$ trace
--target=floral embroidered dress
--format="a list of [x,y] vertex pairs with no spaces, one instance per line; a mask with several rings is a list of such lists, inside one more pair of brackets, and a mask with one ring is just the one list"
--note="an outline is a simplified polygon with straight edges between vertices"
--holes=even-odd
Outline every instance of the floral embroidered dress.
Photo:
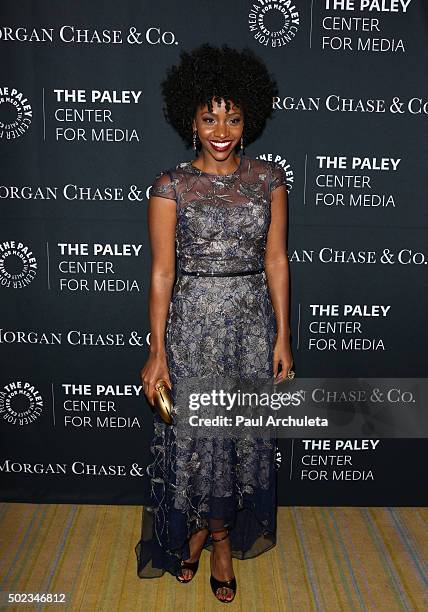
[[[258,274],[234,276],[203,276],[183,275],[181,271],[218,272],[240,272],[264,268],[264,255],[271,214],[271,192],[280,185],[286,185],[286,174],[279,164],[244,155],[235,173],[224,175],[205,174],[188,160],[158,174],[151,188],[150,194],[175,200],[177,213],[176,236],[177,274],[168,311],[165,341],[168,367],[172,384],[172,400],[176,402],[175,388],[181,380],[225,374],[245,378],[272,378],[276,322],[264,271]],[[180,435],[175,426],[165,425],[156,413],[154,419],[154,435],[151,446],[152,460],[146,471],[151,483],[151,503],[143,509],[141,538],[135,548],[137,559],[137,573],[140,578],[160,577],[167,571],[174,575],[179,571],[180,560],[190,557],[188,541],[193,532],[204,527],[214,530],[227,526],[230,532],[232,556],[239,559],[252,558],[276,545],[276,439],[193,438]],[[213,549],[210,535],[204,548]]]

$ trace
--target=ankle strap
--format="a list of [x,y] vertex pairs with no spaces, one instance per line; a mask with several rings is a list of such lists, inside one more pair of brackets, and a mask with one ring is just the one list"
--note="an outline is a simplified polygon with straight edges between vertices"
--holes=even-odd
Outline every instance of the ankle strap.
[[[214,542],[218,542],[223,540],[227,538],[229,535],[229,533],[227,529],[225,529],[226,533],[224,536],[218,539],[215,539],[213,536],[214,532],[215,534],[216,532],[211,531],[211,535],[212,539]],[[218,531],[222,531],[224,530],[220,530]]]

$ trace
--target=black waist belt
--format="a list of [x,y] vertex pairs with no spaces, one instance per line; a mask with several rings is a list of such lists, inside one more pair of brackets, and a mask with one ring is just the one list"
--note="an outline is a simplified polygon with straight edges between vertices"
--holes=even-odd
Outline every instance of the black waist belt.
[[181,273],[185,275],[201,276],[205,277],[216,276],[220,277],[237,276],[242,276],[247,275],[258,274],[264,272],[264,268],[253,270],[249,270],[240,272],[233,271],[235,272],[207,272],[191,271],[181,270]]

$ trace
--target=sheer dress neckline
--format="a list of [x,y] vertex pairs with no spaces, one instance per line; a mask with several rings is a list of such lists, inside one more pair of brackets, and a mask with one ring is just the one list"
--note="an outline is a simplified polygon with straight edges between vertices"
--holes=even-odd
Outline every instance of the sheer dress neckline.
[[220,174],[208,173],[201,170],[193,165],[192,161],[188,161],[187,163],[189,168],[194,171],[198,174],[207,175],[205,176],[217,178],[220,177],[230,177],[238,174],[242,166],[243,161],[243,157],[241,154],[239,164],[235,171],[231,173],[225,174]]

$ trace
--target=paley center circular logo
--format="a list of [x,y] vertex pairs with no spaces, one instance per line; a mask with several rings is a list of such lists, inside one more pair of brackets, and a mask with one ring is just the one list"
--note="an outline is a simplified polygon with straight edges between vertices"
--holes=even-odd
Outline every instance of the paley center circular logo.
[[28,286],[32,281],[36,275],[37,271],[37,261],[29,247],[20,242],[11,241],[0,243],[0,287],[10,287],[16,289],[22,288]]
[[281,451],[277,448],[275,453],[274,464],[276,469],[279,470],[281,466],[282,459],[282,455]]
[[23,93],[14,88],[0,86],[0,139],[11,140],[15,139],[23,135],[29,128],[31,124],[33,113],[32,108],[27,99]]
[[25,425],[33,423],[40,415],[43,409],[43,398],[37,389],[30,382],[13,381],[3,387],[0,391],[0,419],[14,425]]
[[255,2],[251,2],[251,7],[248,18],[249,29],[257,42],[264,46],[272,48],[279,48],[284,46],[293,40],[298,30],[300,23],[299,13],[295,5],[291,2],[286,2],[278,0],[258,0]]
[[278,154],[266,153],[261,153],[255,156],[258,159],[274,162],[281,166],[286,175],[286,189],[289,194],[294,186],[295,176],[293,169],[291,165],[287,159]]

